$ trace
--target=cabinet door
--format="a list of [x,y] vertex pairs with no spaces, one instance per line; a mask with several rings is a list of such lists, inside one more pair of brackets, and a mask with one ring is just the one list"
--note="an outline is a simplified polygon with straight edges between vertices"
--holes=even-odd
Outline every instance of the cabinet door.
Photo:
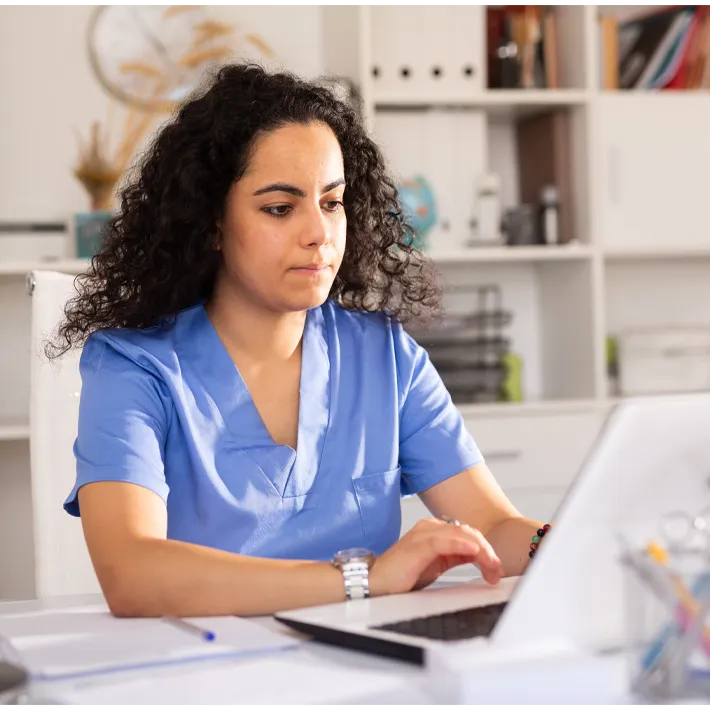
[[547,488],[566,488],[574,479],[600,431],[604,418],[603,413],[593,410],[550,414],[530,414],[488,417],[466,416],[465,422],[499,484],[507,492],[518,489]]
[[681,95],[656,94],[646,95],[636,91],[627,94],[603,96],[599,100],[599,138],[600,152],[599,193],[601,197],[600,231],[603,242],[610,248],[659,247],[677,248],[710,244],[710,232],[707,228],[707,177],[710,164],[710,98],[707,94],[686,92]]

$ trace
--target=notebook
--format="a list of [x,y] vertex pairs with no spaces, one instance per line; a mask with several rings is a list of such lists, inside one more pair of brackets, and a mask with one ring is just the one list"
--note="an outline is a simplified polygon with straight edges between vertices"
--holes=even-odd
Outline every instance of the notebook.
[[208,641],[164,619],[118,619],[112,616],[104,606],[34,612],[0,616],[0,654],[10,661],[25,668],[34,680],[64,679],[102,673],[140,669],[146,667],[252,655],[290,649],[302,643],[301,639],[270,630],[253,621],[234,617],[195,618],[188,621],[215,634],[215,640]]

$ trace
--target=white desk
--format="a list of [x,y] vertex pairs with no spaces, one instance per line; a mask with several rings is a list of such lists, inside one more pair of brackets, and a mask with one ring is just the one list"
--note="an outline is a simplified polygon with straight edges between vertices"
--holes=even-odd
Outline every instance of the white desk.
[[[35,687],[29,700],[37,702],[50,701],[89,704],[141,704],[145,703],[194,704],[242,703],[251,704],[375,704],[399,703],[424,704],[447,702],[486,703],[626,703],[624,664],[617,658],[596,659],[582,656],[559,658],[546,657],[509,659],[490,653],[476,659],[459,657],[443,669],[427,670],[389,660],[311,643],[307,643],[293,650],[250,659],[201,663],[83,680],[46,683]],[[8,602],[0,604],[0,614],[94,604],[98,597],[75,597],[42,602]],[[260,622],[289,634],[295,633],[266,618]]]

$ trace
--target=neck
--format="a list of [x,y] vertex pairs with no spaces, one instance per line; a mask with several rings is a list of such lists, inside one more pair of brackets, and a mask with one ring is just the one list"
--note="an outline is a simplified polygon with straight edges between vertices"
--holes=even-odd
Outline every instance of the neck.
[[232,356],[256,365],[288,361],[299,355],[306,317],[306,312],[277,312],[255,303],[244,297],[239,293],[221,286],[219,282],[215,286],[215,294],[206,306],[207,313],[215,329]]

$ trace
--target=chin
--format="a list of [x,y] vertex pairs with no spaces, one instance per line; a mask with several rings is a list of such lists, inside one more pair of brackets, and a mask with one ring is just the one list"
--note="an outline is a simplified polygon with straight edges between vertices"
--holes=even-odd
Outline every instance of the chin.
[[304,311],[319,307],[327,300],[330,292],[330,287],[327,289],[320,288],[301,293],[294,293],[287,295],[284,301],[289,304],[290,310],[299,311]]

